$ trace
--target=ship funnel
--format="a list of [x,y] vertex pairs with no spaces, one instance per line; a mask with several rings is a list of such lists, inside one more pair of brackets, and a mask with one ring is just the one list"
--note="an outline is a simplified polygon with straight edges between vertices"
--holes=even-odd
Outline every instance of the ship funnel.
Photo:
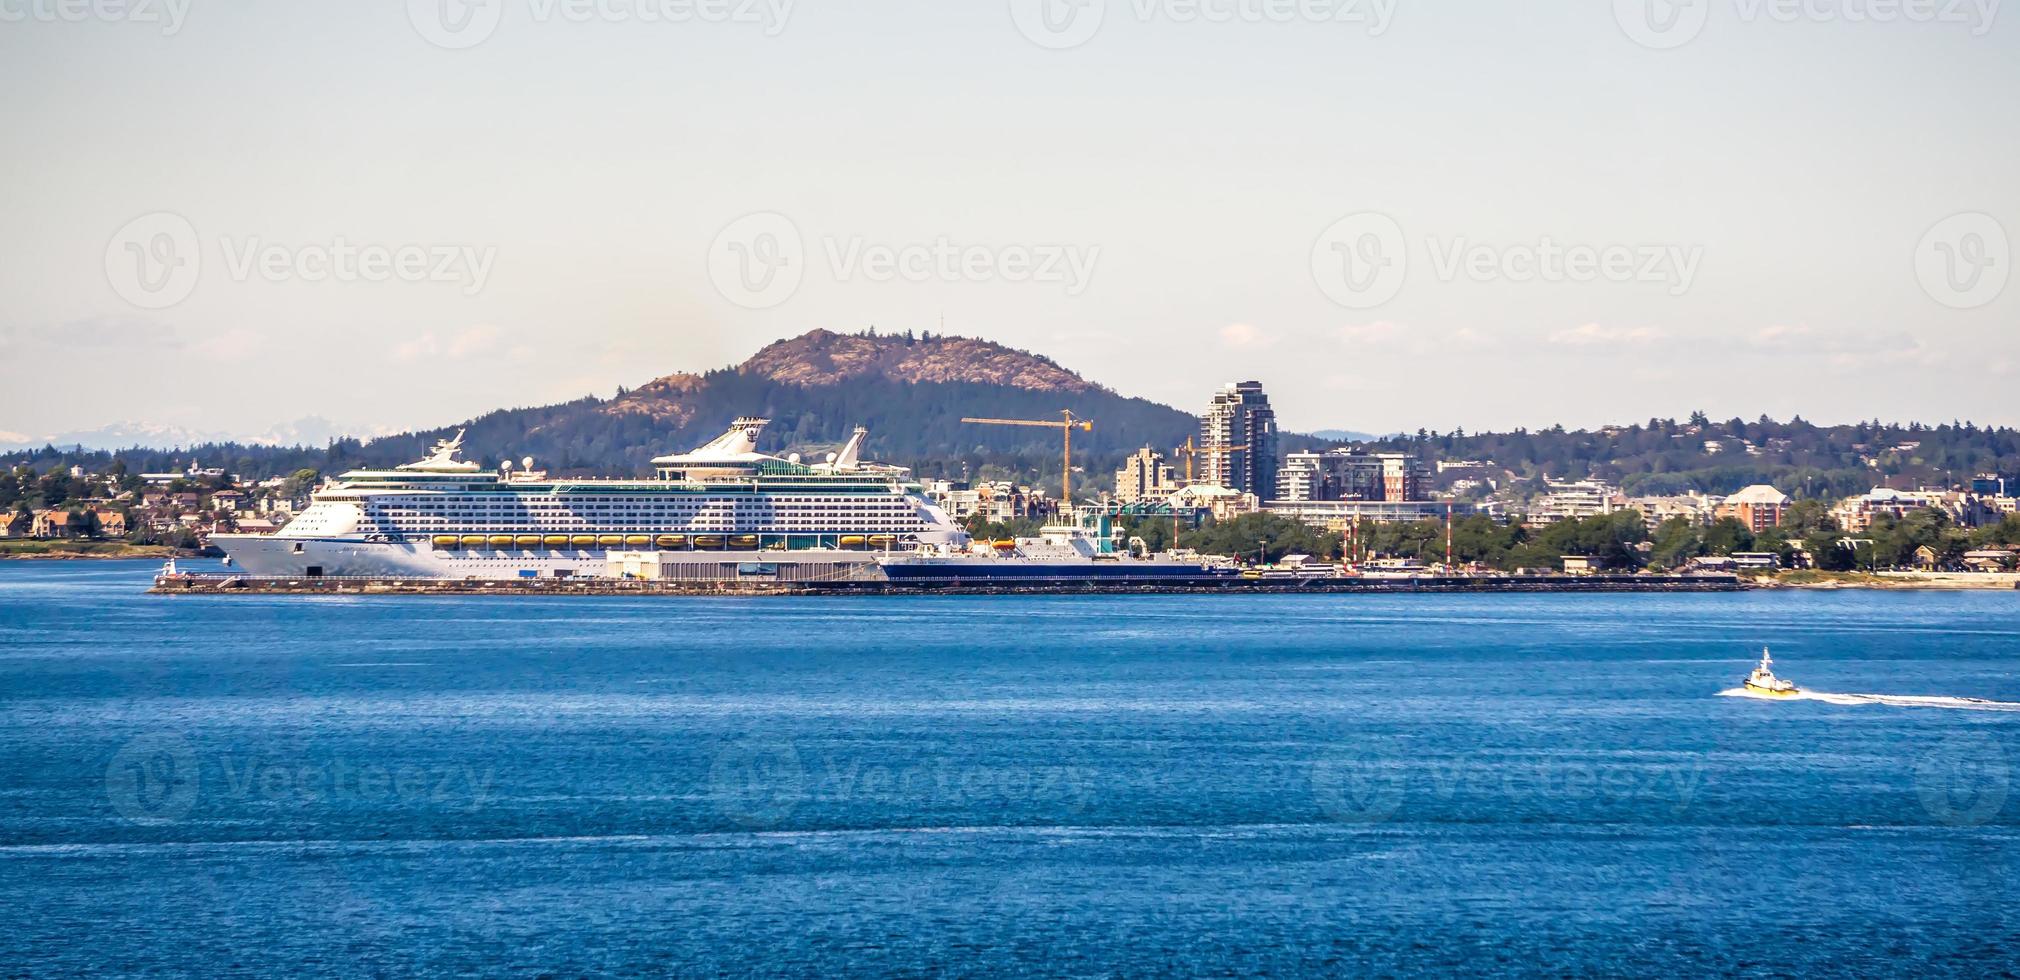
[[837,470],[855,469],[860,462],[861,448],[867,434],[867,428],[857,425],[849,439],[831,461],[833,468]]
[[693,455],[736,456],[755,452],[758,437],[770,420],[756,417],[738,417],[724,434],[694,451]]

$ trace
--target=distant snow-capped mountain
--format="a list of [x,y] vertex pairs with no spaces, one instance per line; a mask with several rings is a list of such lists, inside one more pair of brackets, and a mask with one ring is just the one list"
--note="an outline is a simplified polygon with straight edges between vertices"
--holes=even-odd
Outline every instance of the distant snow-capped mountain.
[[380,426],[344,425],[319,416],[307,416],[293,421],[278,423],[260,432],[233,432],[218,430],[203,430],[137,421],[121,421],[93,428],[36,436],[0,430],[0,451],[39,448],[48,444],[64,448],[80,446],[90,449],[117,449],[133,447],[169,448],[229,442],[245,444],[285,446],[296,445],[323,446],[333,439],[347,436],[370,437],[387,434],[393,430]]

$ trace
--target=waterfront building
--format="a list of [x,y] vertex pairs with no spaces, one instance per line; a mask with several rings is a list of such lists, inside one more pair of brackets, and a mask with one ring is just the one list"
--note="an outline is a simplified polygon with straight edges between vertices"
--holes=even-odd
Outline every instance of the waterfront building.
[[1652,531],[1667,521],[1679,517],[1699,526],[1709,525],[1715,518],[1717,510],[1725,498],[1693,492],[1678,496],[1653,496],[1629,498],[1624,505],[1641,513],[1648,528]]
[[1916,510],[1935,509],[1947,515],[1953,523],[1965,527],[1975,527],[1996,521],[2010,511],[2012,498],[1982,497],[1962,491],[1929,489],[1906,491],[1877,486],[1866,494],[1845,499],[1831,509],[1831,515],[1846,533],[1858,533],[1869,529],[1878,516],[1887,515],[1898,519]]
[[1444,520],[1449,506],[1452,516],[1463,517],[1479,512],[1474,504],[1466,502],[1424,501],[1366,501],[1344,500],[1322,501],[1292,501],[1278,500],[1269,502],[1266,508],[1268,512],[1303,522],[1317,528],[1328,530],[1340,530],[1363,521],[1379,523],[1409,523],[1426,520]]
[[1123,468],[1116,473],[1115,501],[1125,504],[1164,499],[1180,489],[1178,480],[1174,476],[1172,467],[1165,461],[1163,456],[1146,446],[1125,460]]
[[1255,495],[1216,485],[1195,483],[1179,489],[1168,498],[1169,508],[1179,512],[1209,513],[1216,520],[1225,520],[1262,510],[1261,503]]
[[986,481],[972,485],[944,480],[925,484],[924,495],[944,510],[954,521],[964,521],[979,514],[982,520],[994,523],[1005,523],[1015,520],[1048,517],[1056,511],[1053,501],[1042,490],[1008,481]]
[[1584,519],[1613,513],[1624,508],[1626,502],[1617,487],[1598,481],[1576,481],[1564,483],[1547,483],[1547,492],[1530,501],[1526,513],[1527,523],[1534,525],[1545,525],[1571,519]]
[[1788,495],[1767,484],[1754,484],[1727,497],[1715,512],[1719,518],[1734,518],[1755,533],[1779,526],[1785,516],[1790,500]]
[[1276,500],[1293,501],[1366,500],[1395,501],[1423,500],[1428,494],[1429,474],[1422,461],[1408,453],[1365,453],[1344,449],[1325,452],[1296,452],[1286,456],[1276,487]]
[[1231,382],[1214,395],[1200,421],[1201,443],[1199,450],[1204,465],[1199,477],[1205,483],[1263,497],[1273,494],[1277,486],[1278,433],[1275,414],[1259,381]]

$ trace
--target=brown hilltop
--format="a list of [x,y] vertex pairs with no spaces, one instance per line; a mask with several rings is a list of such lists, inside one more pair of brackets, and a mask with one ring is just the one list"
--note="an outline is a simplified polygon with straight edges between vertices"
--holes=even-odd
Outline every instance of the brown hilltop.
[[[1045,357],[980,339],[946,336],[909,339],[902,335],[868,336],[817,329],[803,335],[771,343],[734,369],[738,372],[796,386],[817,387],[866,378],[905,383],[976,383],[1039,391],[1079,393],[1106,391]],[[702,375],[680,373],[659,378],[625,393],[602,407],[607,414],[640,414],[681,427],[691,421],[708,384]]]
[[1038,391],[1090,392],[1099,388],[1047,358],[982,340],[952,336],[913,340],[901,335],[872,336],[841,334],[819,328],[799,337],[778,341],[762,349],[737,368],[742,373],[760,375],[779,382],[807,386],[827,385],[870,376],[903,383],[941,383],[962,382],[999,385]]
[[683,373],[661,377],[625,393],[603,406],[603,411],[608,414],[642,414],[678,427],[688,424],[695,414],[694,396],[704,390],[705,382],[701,376]]

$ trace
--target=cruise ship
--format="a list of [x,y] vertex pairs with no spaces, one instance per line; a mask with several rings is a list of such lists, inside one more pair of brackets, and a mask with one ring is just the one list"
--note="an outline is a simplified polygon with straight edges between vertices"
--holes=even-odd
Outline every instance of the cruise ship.
[[298,577],[343,576],[496,579],[603,575],[611,551],[686,550],[775,555],[782,551],[955,552],[967,546],[967,534],[899,468],[860,459],[865,430],[859,427],[844,446],[819,464],[758,453],[756,443],[769,419],[738,418],[726,433],[691,452],[655,458],[652,479],[551,479],[527,461],[515,471],[509,462],[495,471],[459,458],[463,435],[437,443],[427,458],[391,469],[349,471],[314,494],[311,504],[280,531],[271,535],[216,534],[211,539],[234,565],[251,575]]

